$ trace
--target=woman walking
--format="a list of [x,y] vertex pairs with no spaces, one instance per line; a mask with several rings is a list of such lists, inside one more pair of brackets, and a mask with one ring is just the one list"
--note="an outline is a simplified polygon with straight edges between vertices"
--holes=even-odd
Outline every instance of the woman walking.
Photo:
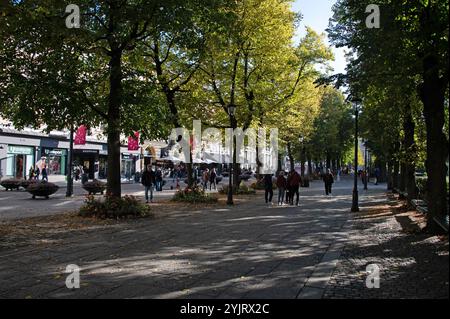
[[276,182],[278,190],[278,205],[281,206],[283,205],[284,201],[287,184],[287,180],[284,175],[284,173],[282,170],[279,174],[279,175]]
[[325,191],[327,196],[332,194],[332,185],[334,182],[334,177],[330,169],[328,169],[326,174],[324,174],[323,179],[325,186]]

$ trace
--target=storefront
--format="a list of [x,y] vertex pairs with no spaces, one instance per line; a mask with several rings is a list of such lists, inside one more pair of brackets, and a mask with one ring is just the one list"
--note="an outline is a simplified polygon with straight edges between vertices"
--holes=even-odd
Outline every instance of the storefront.
[[68,154],[67,150],[63,149],[49,148],[42,148],[41,156],[45,158],[45,161],[47,165],[49,175],[66,175],[67,171],[67,166]]
[[128,180],[132,179],[136,172],[136,161],[139,159],[139,155],[136,154],[122,153],[121,172],[121,177]]
[[6,169],[7,167],[6,174],[8,176],[12,176],[18,178],[27,178],[29,169],[35,164],[35,147],[24,146],[14,145],[8,145],[7,158]]
[[84,173],[88,174],[88,179],[93,179],[98,177],[99,167],[99,151],[97,150],[78,149],[74,149],[74,156],[73,167],[80,166],[83,168]]

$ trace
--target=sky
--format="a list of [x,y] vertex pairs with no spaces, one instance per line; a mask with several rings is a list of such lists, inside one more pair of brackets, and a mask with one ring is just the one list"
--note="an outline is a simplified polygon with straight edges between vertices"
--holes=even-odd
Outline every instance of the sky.
[[[305,34],[305,27],[308,26],[313,28],[317,32],[326,34],[325,30],[328,26],[329,20],[332,16],[332,7],[336,0],[295,0],[293,7],[294,11],[303,13],[303,18],[297,32],[297,37],[300,37]],[[334,68],[334,73],[344,73],[346,64],[344,49],[332,47],[333,52],[335,56],[335,61],[329,64]]]

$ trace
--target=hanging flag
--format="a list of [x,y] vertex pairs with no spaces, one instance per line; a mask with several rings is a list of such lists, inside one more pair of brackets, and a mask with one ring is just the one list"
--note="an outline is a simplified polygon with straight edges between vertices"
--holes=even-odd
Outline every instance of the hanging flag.
[[86,126],[82,125],[77,129],[76,134],[74,140],[74,144],[77,145],[85,145],[86,143],[86,138],[87,130]]
[[134,135],[135,136],[129,136],[128,139],[128,150],[131,151],[135,151],[139,150],[139,132],[135,132]]

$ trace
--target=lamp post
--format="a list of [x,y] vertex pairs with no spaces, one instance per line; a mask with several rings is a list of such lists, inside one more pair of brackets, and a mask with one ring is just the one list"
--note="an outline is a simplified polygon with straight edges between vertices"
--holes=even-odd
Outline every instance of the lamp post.
[[364,180],[364,190],[368,190],[368,178],[369,180],[368,171],[368,164],[367,166],[368,160],[368,154],[367,139],[364,143],[365,150],[364,157],[364,166],[365,164],[364,173],[365,171]]
[[301,172],[302,186],[306,186],[304,184],[304,180],[305,162],[305,148],[304,143],[305,139],[303,135],[300,135],[299,140],[299,141],[301,145],[301,152],[300,156]]
[[359,110],[358,105],[361,101],[361,99],[357,98],[352,98],[352,100],[350,100],[354,103],[355,119],[355,139],[354,144],[355,142],[354,149],[355,154],[354,161],[354,185],[352,197],[352,205],[351,212],[359,212],[359,208],[358,185],[358,176],[357,172],[358,168],[358,137],[359,129],[358,124]]
[[[231,132],[230,137],[230,159],[231,161],[231,156],[233,156],[233,158],[232,162],[229,167],[229,181],[228,194],[227,205],[234,205],[233,198],[233,182],[232,184],[233,168],[235,155],[233,151],[234,145],[234,136],[233,132]],[[234,119],[236,108],[235,104],[230,104],[228,107],[228,113],[230,121],[230,126],[233,131],[234,128]]]
[[68,163],[67,184],[66,197],[71,197],[73,194],[73,154],[74,134],[74,129],[73,124],[72,122],[70,129],[70,141],[69,150]]

